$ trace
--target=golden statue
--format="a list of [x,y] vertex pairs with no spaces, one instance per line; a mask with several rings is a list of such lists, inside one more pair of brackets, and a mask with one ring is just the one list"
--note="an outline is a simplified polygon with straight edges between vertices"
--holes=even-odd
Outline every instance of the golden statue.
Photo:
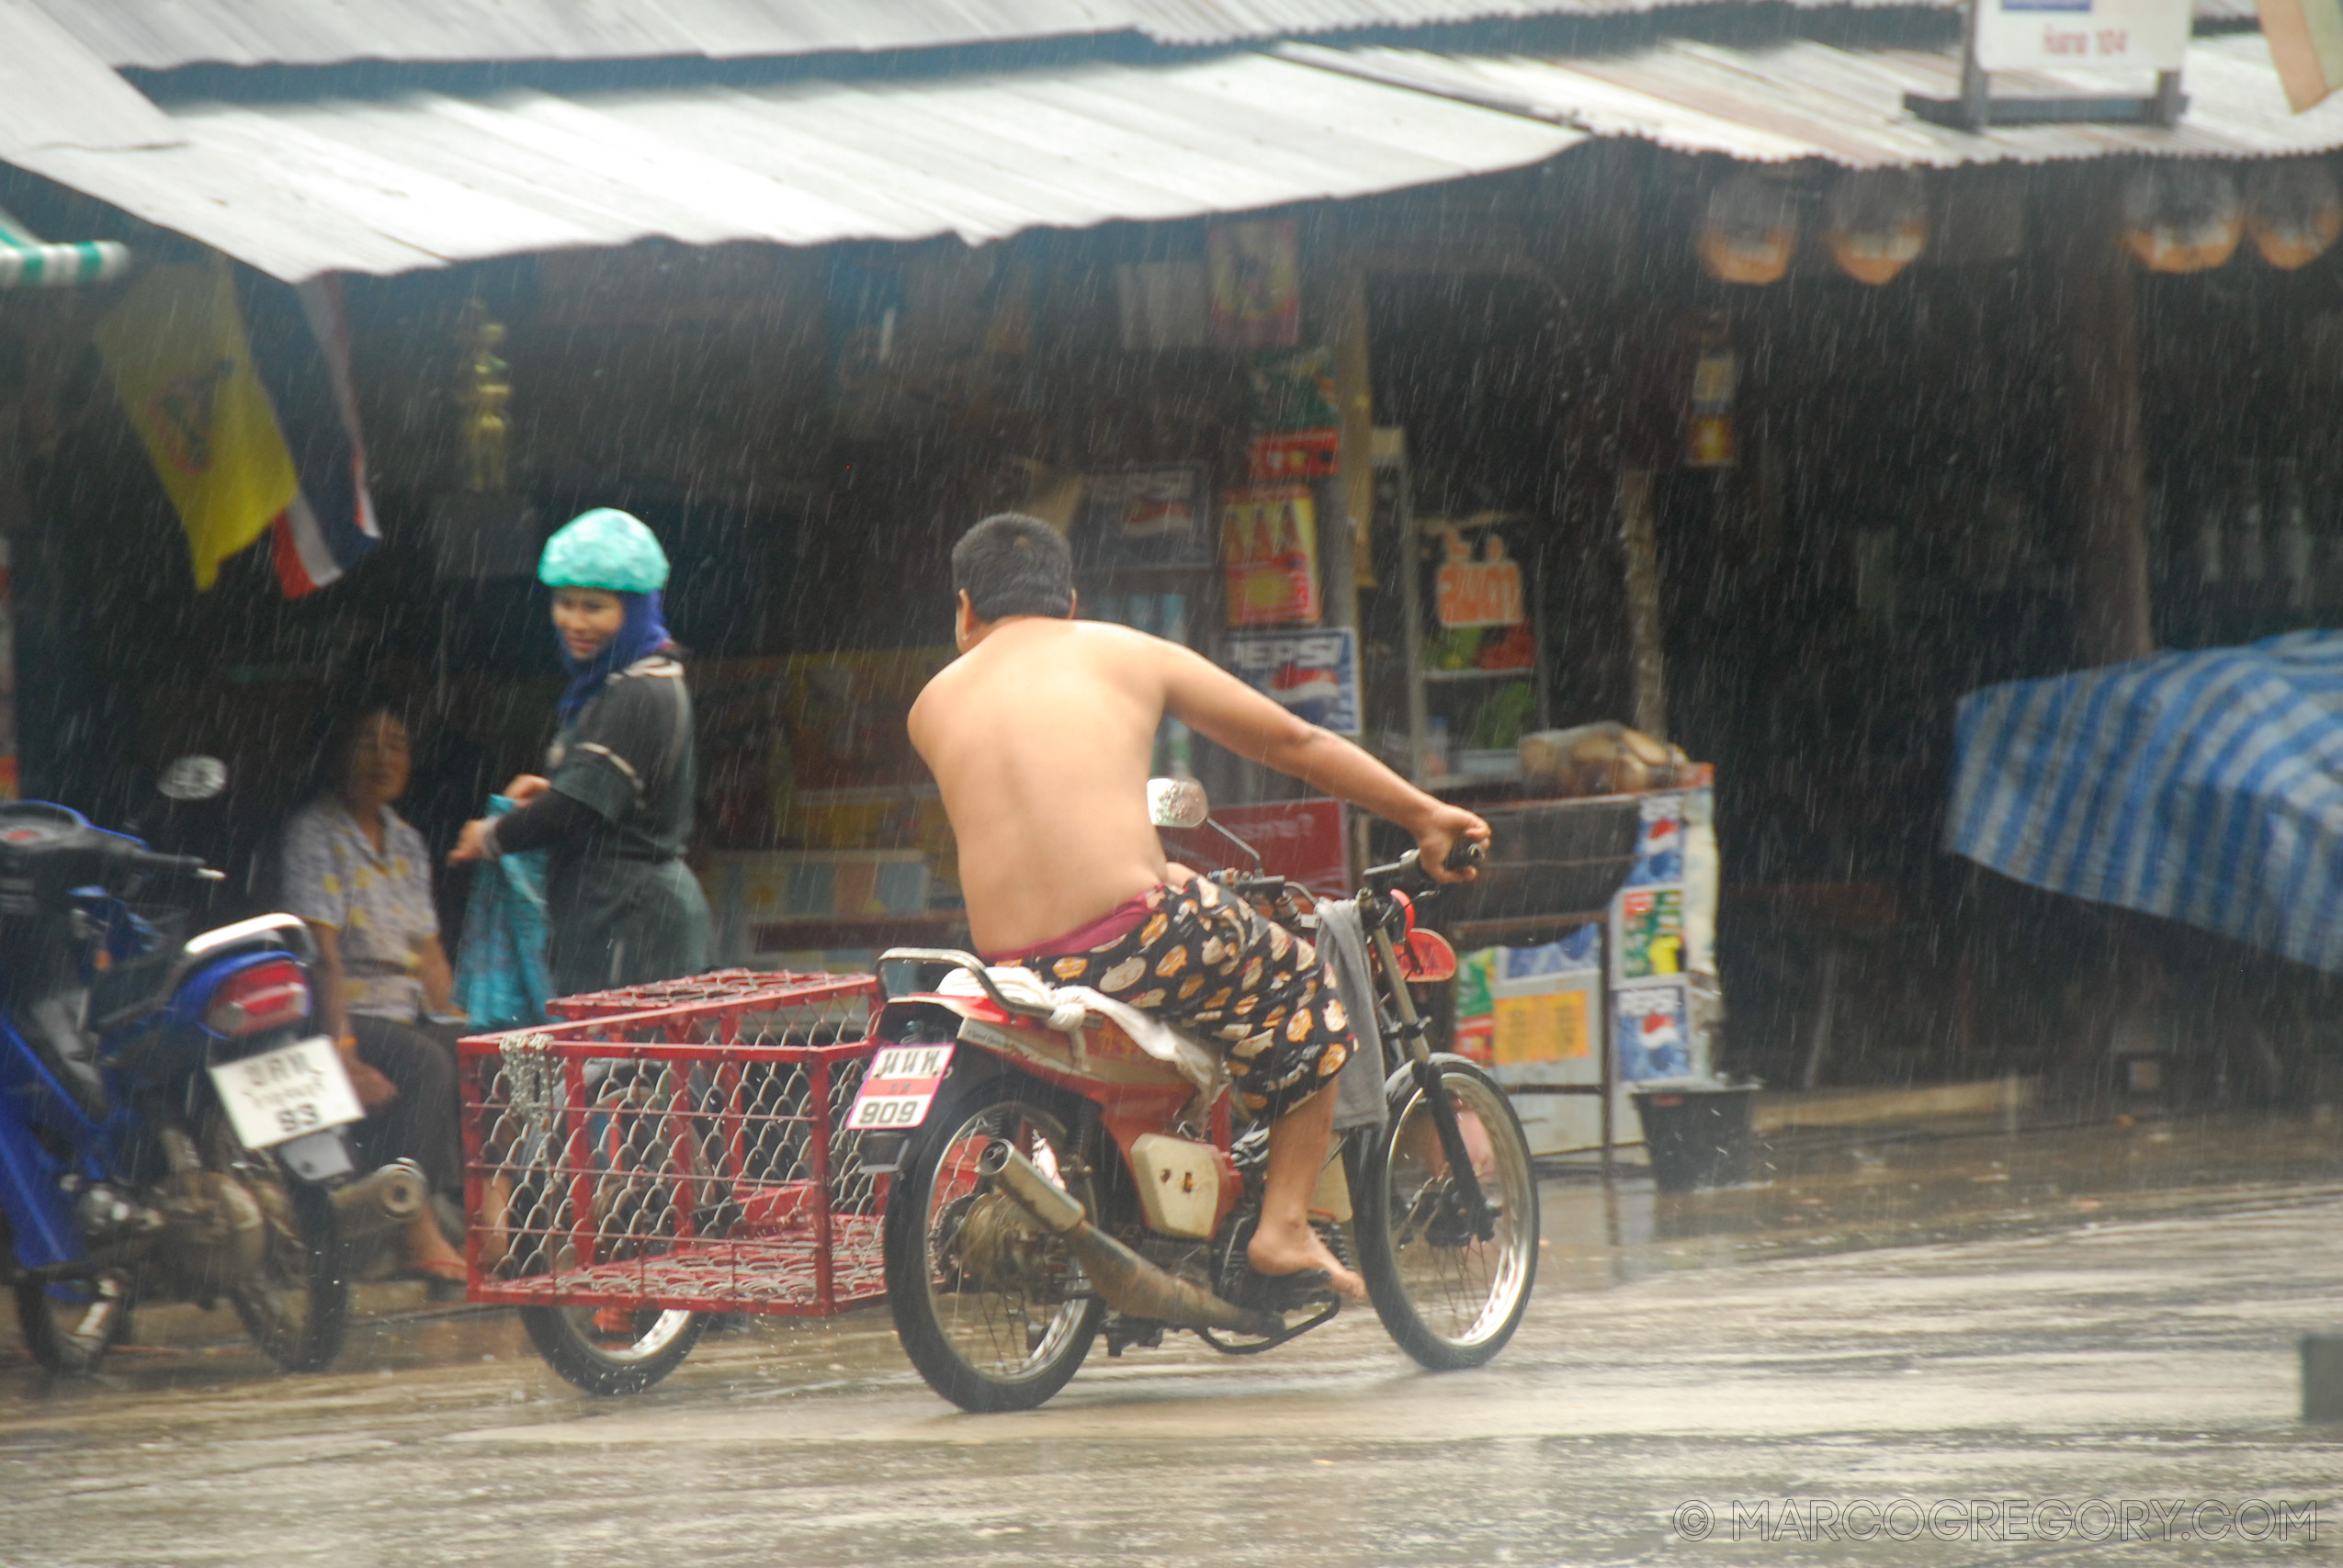
[[461,360],[454,398],[465,412],[462,433],[464,489],[474,494],[504,493],[508,488],[508,452],[510,427],[505,411],[512,395],[507,362],[497,353],[507,333],[504,324],[490,318],[485,302],[476,297],[467,300],[458,321]]

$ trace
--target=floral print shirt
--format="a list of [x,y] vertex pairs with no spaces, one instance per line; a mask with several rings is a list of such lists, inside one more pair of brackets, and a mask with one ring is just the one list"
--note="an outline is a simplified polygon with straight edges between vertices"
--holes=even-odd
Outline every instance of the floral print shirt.
[[311,922],[338,929],[348,1011],[414,1022],[425,1010],[418,951],[439,929],[431,893],[429,851],[420,833],[387,807],[383,808],[384,844],[379,853],[340,800],[328,795],[303,808],[289,820],[284,833],[282,897],[289,911]]

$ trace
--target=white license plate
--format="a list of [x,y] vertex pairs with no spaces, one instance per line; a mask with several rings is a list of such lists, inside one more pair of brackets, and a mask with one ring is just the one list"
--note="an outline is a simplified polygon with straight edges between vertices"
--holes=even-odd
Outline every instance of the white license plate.
[[876,1054],[845,1124],[851,1131],[900,1131],[917,1127],[923,1122],[950,1064],[956,1046],[947,1043],[882,1047]]
[[333,1040],[320,1035],[267,1053],[209,1067],[212,1082],[240,1141],[249,1149],[261,1150],[321,1130],[363,1120],[364,1114]]

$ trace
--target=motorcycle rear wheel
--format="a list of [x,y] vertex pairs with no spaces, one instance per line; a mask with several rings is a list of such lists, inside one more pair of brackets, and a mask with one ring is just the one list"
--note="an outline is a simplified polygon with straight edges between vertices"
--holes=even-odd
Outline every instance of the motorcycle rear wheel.
[[266,1232],[265,1261],[256,1274],[221,1281],[221,1290],[255,1343],[283,1371],[323,1371],[337,1359],[346,1340],[349,1316],[348,1259],[338,1213],[325,1190],[289,1176],[271,1154],[244,1150],[221,1113],[215,1111],[204,1117],[199,1144],[206,1168],[229,1175],[243,1185],[259,1204]]
[[532,1306],[521,1308],[522,1322],[532,1342],[549,1365],[574,1386],[596,1396],[617,1397],[640,1393],[661,1382],[688,1356],[708,1326],[708,1314],[680,1310]]
[[127,1283],[118,1274],[108,1274],[96,1278],[52,1281],[26,1277],[15,1282],[16,1310],[22,1336],[36,1363],[51,1373],[62,1377],[85,1377],[93,1373],[108,1350],[126,1337],[131,1303]]
[[1446,1199],[1450,1190],[1431,1105],[1408,1067],[1394,1075],[1386,1089],[1389,1120],[1365,1142],[1358,1162],[1355,1220],[1361,1269],[1379,1319],[1404,1351],[1430,1371],[1453,1371],[1485,1365],[1509,1342],[1527,1305],[1538,1263],[1539,1221],[1535,1175],[1525,1135],[1503,1089],[1481,1069],[1461,1057],[1442,1054],[1432,1058],[1443,1087],[1457,1109],[1484,1193],[1499,1207],[1493,1235],[1486,1241],[1466,1234]]
[[[1059,1298],[1044,1280],[1005,1277],[1012,1251],[1035,1260],[1058,1282],[1079,1278],[1064,1243],[1039,1235],[1002,1193],[979,1190],[975,1162],[992,1138],[1007,1139],[1095,1213],[1092,1183],[1065,1174],[1078,1167],[1070,1102],[1021,1078],[995,1077],[955,1088],[939,1097],[928,1122],[915,1134],[889,1193],[884,1223],[884,1254],[889,1305],[903,1349],[933,1390],[967,1411],[984,1414],[1036,1408],[1060,1390],[1082,1364],[1106,1313],[1104,1301],[1086,1293]],[[990,1269],[963,1254],[962,1241],[974,1240],[971,1224],[993,1241]]]

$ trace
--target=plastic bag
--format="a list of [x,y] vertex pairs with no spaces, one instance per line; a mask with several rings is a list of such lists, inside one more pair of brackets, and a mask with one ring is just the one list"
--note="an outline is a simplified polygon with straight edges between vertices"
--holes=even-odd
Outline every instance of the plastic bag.
[[[454,997],[478,1031],[490,1032],[542,1023],[552,990],[547,964],[546,851],[535,849],[480,863],[474,881],[455,965]],[[493,818],[514,809],[515,802],[500,795],[491,796],[487,814]]]

